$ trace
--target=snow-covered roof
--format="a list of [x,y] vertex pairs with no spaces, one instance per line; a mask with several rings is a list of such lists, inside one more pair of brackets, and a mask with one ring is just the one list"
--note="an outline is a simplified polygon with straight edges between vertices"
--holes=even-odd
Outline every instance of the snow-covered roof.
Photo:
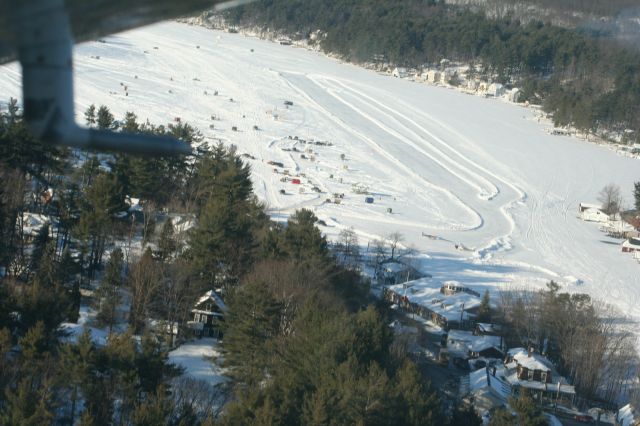
[[477,338],[471,342],[470,350],[474,352],[480,352],[493,347],[500,350],[501,342],[501,338],[498,336],[494,336],[484,335],[482,336],[473,336]]
[[501,378],[501,373],[499,375],[500,367],[496,367],[497,371],[494,377],[491,373],[493,367],[484,367],[469,374],[469,387],[470,393],[475,394],[484,390],[491,390],[504,404],[511,394],[511,385]]
[[388,262],[383,264],[383,265],[385,272],[390,273],[399,273],[405,271],[407,268],[407,266],[401,263],[397,262]]
[[598,207],[591,207],[584,209],[583,212],[584,215],[598,215],[602,214],[607,215]]
[[409,302],[423,306],[429,310],[447,319],[447,321],[460,321],[463,309],[465,319],[472,317],[466,311],[480,306],[481,299],[473,294],[462,292],[451,295],[445,295],[440,292],[441,283],[432,281],[428,278],[421,278],[407,283],[388,286],[387,288],[399,295],[406,296]]
[[640,250],[640,238],[629,238],[629,239],[623,242],[622,246],[628,248],[632,248]]
[[137,211],[139,212],[143,211],[143,207],[140,203],[141,200],[138,198],[134,198],[126,195],[125,200],[125,204],[129,206],[128,210],[129,212],[133,212]]
[[582,203],[581,201],[580,206],[580,208],[583,209],[593,208],[597,209],[601,209],[602,206],[598,204],[588,203]]
[[200,297],[196,304],[196,306],[201,304],[208,300],[210,300],[214,301],[217,306],[225,313],[227,309],[226,305],[214,290],[208,290],[204,295]]
[[631,404],[627,404],[620,409],[617,414],[617,420],[621,426],[633,426],[635,421],[635,408]]
[[481,332],[486,333],[498,333],[502,331],[502,327],[500,325],[487,323],[476,323],[477,327]]
[[449,352],[455,355],[469,355],[469,351],[476,352],[480,352],[493,347],[500,350],[501,340],[499,336],[489,336],[485,335],[479,336],[473,335],[472,332],[460,330],[449,330],[447,338],[447,343]]
[[551,371],[553,367],[551,363],[544,357],[538,354],[534,353],[529,354],[525,348],[513,348],[508,351],[509,357],[514,359],[518,365],[531,370]]
[[25,235],[36,236],[41,229],[47,224],[54,222],[50,217],[45,215],[29,212],[22,212],[22,221],[23,231]]

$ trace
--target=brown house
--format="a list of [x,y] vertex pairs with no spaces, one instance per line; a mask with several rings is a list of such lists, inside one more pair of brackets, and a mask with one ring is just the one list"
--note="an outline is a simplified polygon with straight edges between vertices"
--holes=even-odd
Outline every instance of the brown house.
[[516,363],[517,378],[521,380],[533,381],[543,383],[552,383],[553,379],[552,374],[552,367],[546,358],[538,354],[534,353],[533,349],[526,350],[523,348],[516,348],[508,351],[506,364]]

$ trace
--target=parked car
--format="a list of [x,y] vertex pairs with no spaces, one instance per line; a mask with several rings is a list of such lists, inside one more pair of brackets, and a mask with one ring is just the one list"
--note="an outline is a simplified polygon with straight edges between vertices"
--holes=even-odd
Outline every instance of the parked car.
[[573,418],[577,421],[585,423],[595,423],[595,419],[591,416],[587,414],[578,414]]

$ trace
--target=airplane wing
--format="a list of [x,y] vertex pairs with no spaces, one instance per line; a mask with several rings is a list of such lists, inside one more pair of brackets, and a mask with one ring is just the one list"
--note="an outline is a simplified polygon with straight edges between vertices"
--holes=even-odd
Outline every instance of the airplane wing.
[[167,19],[178,17],[211,7],[220,8],[232,7],[249,1],[246,0],[48,0],[0,0],[0,64],[17,58],[21,63],[24,113],[24,118],[32,134],[42,141],[85,149],[108,150],[157,155],[191,154],[191,147],[178,140],[166,137],[109,132],[80,127],[75,122],[73,91],[73,65],[72,48],[74,42],[83,41]]
[[[210,8],[217,8],[222,9],[244,3],[244,1],[212,0],[65,0],[65,6],[68,13],[72,32],[75,42],[81,42],[165,20],[184,16]],[[12,15],[17,3],[30,0],[0,0],[0,65],[17,59],[17,41],[16,36],[12,30]]]

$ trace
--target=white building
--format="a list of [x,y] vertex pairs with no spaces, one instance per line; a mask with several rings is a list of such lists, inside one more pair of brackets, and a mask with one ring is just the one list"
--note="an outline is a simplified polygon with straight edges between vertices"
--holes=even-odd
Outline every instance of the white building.
[[522,91],[518,88],[512,88],[508,93],[508,99],[509,101],[514,103],[518,103],[520,98],[522,94]]
[[591,207],[584,210],[580,213],[581,219],[585,221],[591,221],[605,223],[609,221],[609,216],[598,208]]
[[403,78],[407,77],[407,69],[402,67],[396,67],[392,72],[392,76],[396,78]]
[[620,426],[633,426],[637,424],[636,410],[631,404],[627,404],[620,409],[617,414],[616,419]]
[[429,70],[426,74],[428,75],[427,76],[426,80],[431,83],[436,83],[440,82],[441,74],[439,71],[435,70]]
[[504,95],[506,91],[505,87],[502,84],[498,83],[493,83],[488,86],[487,91],[487,95],[495,97],[499,97]]

